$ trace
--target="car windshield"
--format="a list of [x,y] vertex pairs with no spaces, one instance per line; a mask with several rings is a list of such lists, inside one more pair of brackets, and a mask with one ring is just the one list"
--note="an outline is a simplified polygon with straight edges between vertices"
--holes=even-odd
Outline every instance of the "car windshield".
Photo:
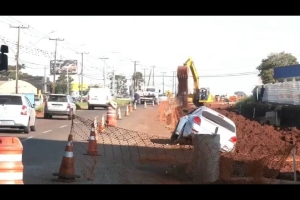
[[20,96],[0,96],[0,104],[2,105],[6,104],[4,105],[20,105],[24,104],[22,102],[22,100]]
[[215,115],[209,112],[205,111],[203,111],[202,114],[202,116],[211,121],[212,121],[217,124],[223,127],[232,132],[235,132],[236,130],[236,128],[232,125],[222,118]]
[[67,99],[67,97],[66,96],[58,95],[50,95],[48,99],[49,102],[68,102]]
[[155,88],[147,88],[146,91],[151,92],[155,92]]

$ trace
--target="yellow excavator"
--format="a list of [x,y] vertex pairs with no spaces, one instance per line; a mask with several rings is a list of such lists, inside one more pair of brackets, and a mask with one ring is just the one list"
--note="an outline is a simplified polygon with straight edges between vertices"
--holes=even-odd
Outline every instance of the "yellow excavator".
[[[188,103],[192,102],[195,106],[199,107],[204,105],[204,103],[210,103],[214,101],[213,96],[210,92],[210,88],[200,88],[199,85],[199,77],[196,68],[192,59],[193,58],[189,58],[184,64],[183,66],[179,66],[177,70],[178,86],[178,97],[182,102],[184,107],[187,107]],[[193,78],[191,79],[193,79],[193,93],[187,89],[192,86],[190,86],[189,83],[189,79]]]

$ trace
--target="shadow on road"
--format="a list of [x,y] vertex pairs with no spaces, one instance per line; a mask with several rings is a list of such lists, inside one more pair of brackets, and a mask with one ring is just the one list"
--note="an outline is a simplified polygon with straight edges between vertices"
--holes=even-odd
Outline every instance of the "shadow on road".
[[[86,155],[88,146],[87,137],[78,137],[74,136],[74,152],[75,168],[76,174],[82,176],[74,183],[101,184],[163,184],[170,183],[177,184],[192,183],[188,176],[180,174],[175,170],[176,166],[191,163],[192,150],[185,149],[161,148],[149,143],[144,146],[139,146],[142,144],[130,145],[125,141],[117,141],[112,138],[99,137],[97,148],[100,156],[92,156]],[[53,184],[52,180],[55,178],[52,173],[58,172],[67,142],[68,141],[45,140],[32,138],[24,142],[23,160],[24,170],[24,184]],[[92,181],[87,181],[87,179],[92,179]]]

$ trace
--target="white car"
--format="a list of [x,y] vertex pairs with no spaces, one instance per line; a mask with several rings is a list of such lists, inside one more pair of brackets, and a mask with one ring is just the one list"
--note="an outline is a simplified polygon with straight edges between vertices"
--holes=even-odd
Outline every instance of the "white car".
[[225,152],[229,152],[234,151],[237,139],[236,134],[236,126],[234,122],[228,118],[213,110],[205,106],[201,106],[179,120],[176,128],[171,137],[172,142],[177,142],[184,138],[191,138],[195,134],[219,134],[220,136],[221,151]]
[[24,130],[24,133],[28,133],[31,131],[36,131],[36,114],[35,110],[34,105],[32,105],[27,97],[21,94],[0,94],[0,130]]
[[51,119],[53,115],[58,116],[67,116],[70,121],[75,113],[76,115],[76,107],[75,103],[70,95],[62,94],[50,94],[47,101],[45,104],[44,113],[44,118],[47,119]]

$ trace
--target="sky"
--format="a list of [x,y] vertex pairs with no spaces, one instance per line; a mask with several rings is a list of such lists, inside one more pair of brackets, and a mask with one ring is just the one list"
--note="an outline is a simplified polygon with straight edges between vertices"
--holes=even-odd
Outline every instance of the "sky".
[[[299,16],[0,16],[0,26],[1,30],[0,37],[1,44],[6,44],[10,46],[9,64],[15,64],[15,56],[17,48],[18,30],[9,26],[29,25],[28,29],[20,29],[20,63],[26,65],[24,72],[34,75],[43,76],[46,67],[46,75],[51,79],[49,67],[50,60],[54,60],[55,41],[48,38],[60,38],[65,41],[58,41],[57,52],[57,59],[67,59],[78,60],[79,72],[81,68],[81,52],[86,52],[83,57],[83,66],[84,82],[90,84],[103,84],[103,67],[108,74],[114,69],[116,74],[125,75],[129,77],[133,74],[134,66],[133,61],[138,61],[137,71],[146,72],[147,82],[151,67],[155,65],[155,85],[163,90],[163,72],[165,72],[165,90],[172,90],[172,80],[173,72],[191,56],[194,62],[200,77],[200,87],[209,87],[213,94],[226,94],[231,95],[236,91],[243,91],[249,95],[255,85],[261,84],[256,68],[269,54],[283,51],[291,53],[299,59],[300,53],[300,42],[298,38],[300,34]],[[74,74],[73,78],[77,82],[78,76]],[[108,58],[105,63],[100,58]]]

